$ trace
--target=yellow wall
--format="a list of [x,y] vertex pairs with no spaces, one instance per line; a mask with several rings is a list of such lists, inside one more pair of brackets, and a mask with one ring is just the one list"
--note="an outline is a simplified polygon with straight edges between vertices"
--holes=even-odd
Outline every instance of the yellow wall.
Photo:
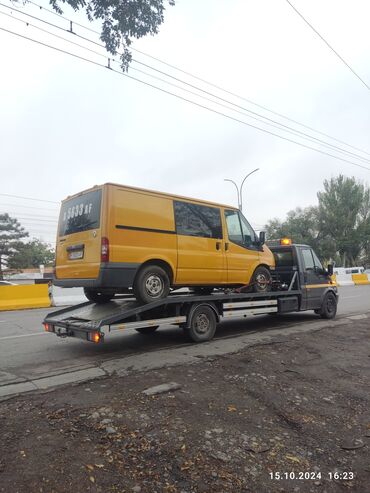
[[370,282],[367,274],[363,273],[365,274],[352,274],[352,279],[355,284],[358,285],[370,284]]
[[48,294],[48,285],[44,284],[40,284],[38,285],[24,285],[4,286],[0,286],[0,311],[9,310],[14,310],[30,308],[42,308],[52,306]]

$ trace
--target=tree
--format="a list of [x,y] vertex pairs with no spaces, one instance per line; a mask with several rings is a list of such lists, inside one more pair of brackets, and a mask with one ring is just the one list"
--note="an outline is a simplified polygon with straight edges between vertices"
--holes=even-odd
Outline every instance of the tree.
[[317,207],[311,206],[303,209],[299,207],[287,213],[287,219],[283,222],[277,219],[270,220],[266,226],[266,233],[268,238],[273,239],[278,239],[284,237],[290,237],[294,243],[311,245],[321,258],[327,260],[331,259],[335,257],[335,246],[333,241],[328,237],[324,235],[319,219],[319,211]]
[[9,268],[14,269],[37,268],[41,265],[52,265],[55,258],[55,253],[49,244],[43,242],[43,241],[34,238],[32,241],[20,245],[16,252],[10,255],[7,262]]
[[286,236],[290,237],[296,243],[305,243],[311,245],[323,260],[334,260],[342,266],[359,264],[370,265],[370,188],[352,178],[348,178],[341,176],[324,181],[324,190],[317,193],[319,205],[305,208],[298,208],[288,212],[285,222],[278,219],[270,220],[266,226],[267,238],[280,238]]
[[28,236],[28,234],[20,224],[17,219],[11,217],[6,213],[4,214],[0,214],[0,279],[3,279],[3,268],[7,266],[7,261],[8,257],[18,251],[22,244],[21,239]]
[[175,5],[175,0],[112,0],[108,2],[103,0],[48,0],[57,13],[62,14],[63,11],[60,5],[66,3],[72,7],[75,11],[85,10],[89,21],[98,20],[102,22],[102,30],[100,38],[105,44],[107,51],[115,56],[121,47],[121,45],[123,50],[120,54],[122,63],[122,70],[127,70],[132,58],[129,48],[133,38],[138,39],[148,34],[153,35],[157,34],[160,26],[164,20],[165,4],[167,3],[171,6]]
[[320,226],[324,234],[329,237],[335,242],[336,248],[340,257],[342,266],[352,266],[358,263],[363,251],[367,249],[369,245],[370,225],[370,193],[369,188],[364,185],[353,177],[349,179],[341,175],[324,181],[324,191],[318,193],[319,205],[319,216]]

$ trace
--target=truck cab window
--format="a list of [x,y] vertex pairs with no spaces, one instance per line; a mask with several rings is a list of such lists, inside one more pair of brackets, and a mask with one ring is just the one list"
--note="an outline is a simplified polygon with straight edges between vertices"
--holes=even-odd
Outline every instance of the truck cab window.
[[315,267],[317,267],[322,270],[324,270],[322,265],[320,261],[314,251],[312,251],[313,256],[314,260]]
[[307,248],[302,248],[301,250],[304,266],[305,270],[313,270],[315,265],[314,262],[312,253],[311,249]]
[[293,254],[291,249],[287,250],[280,250],[282,251],[277,250],[273,252],[275,260],[275,263],[277,268],[282,267],[293,267],[294,263],[293,258]]

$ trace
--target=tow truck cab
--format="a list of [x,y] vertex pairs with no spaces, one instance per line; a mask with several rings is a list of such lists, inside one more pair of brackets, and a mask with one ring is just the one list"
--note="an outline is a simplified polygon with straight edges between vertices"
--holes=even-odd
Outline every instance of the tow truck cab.
[[328,298],[329,303],[326,309],[332,310],[335,303],[335,309],[338,299],[338,291],[336,283],[331,277],[333,273],[333,267],[330,263],[327,269],[324,269],[322,264],[315,252],[309,245],[299,244],[292,244],[291,240],[287,239],[272,241],[266,242],[274,255],[276,264],[275,271],[275,282],[278,290],[301,290],[301,295],[298,299],[299,303],[298,310],[315,310],[318,314],[321,309],[325,309],[323,305],[325,299]]

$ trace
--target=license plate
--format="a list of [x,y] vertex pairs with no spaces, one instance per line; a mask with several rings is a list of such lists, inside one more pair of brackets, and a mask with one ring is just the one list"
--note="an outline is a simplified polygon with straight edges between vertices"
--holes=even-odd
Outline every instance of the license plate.
[[83,258],[83,250],[74,250],[70,252],[69,253],[69,258],[70,260],[74,260]]

